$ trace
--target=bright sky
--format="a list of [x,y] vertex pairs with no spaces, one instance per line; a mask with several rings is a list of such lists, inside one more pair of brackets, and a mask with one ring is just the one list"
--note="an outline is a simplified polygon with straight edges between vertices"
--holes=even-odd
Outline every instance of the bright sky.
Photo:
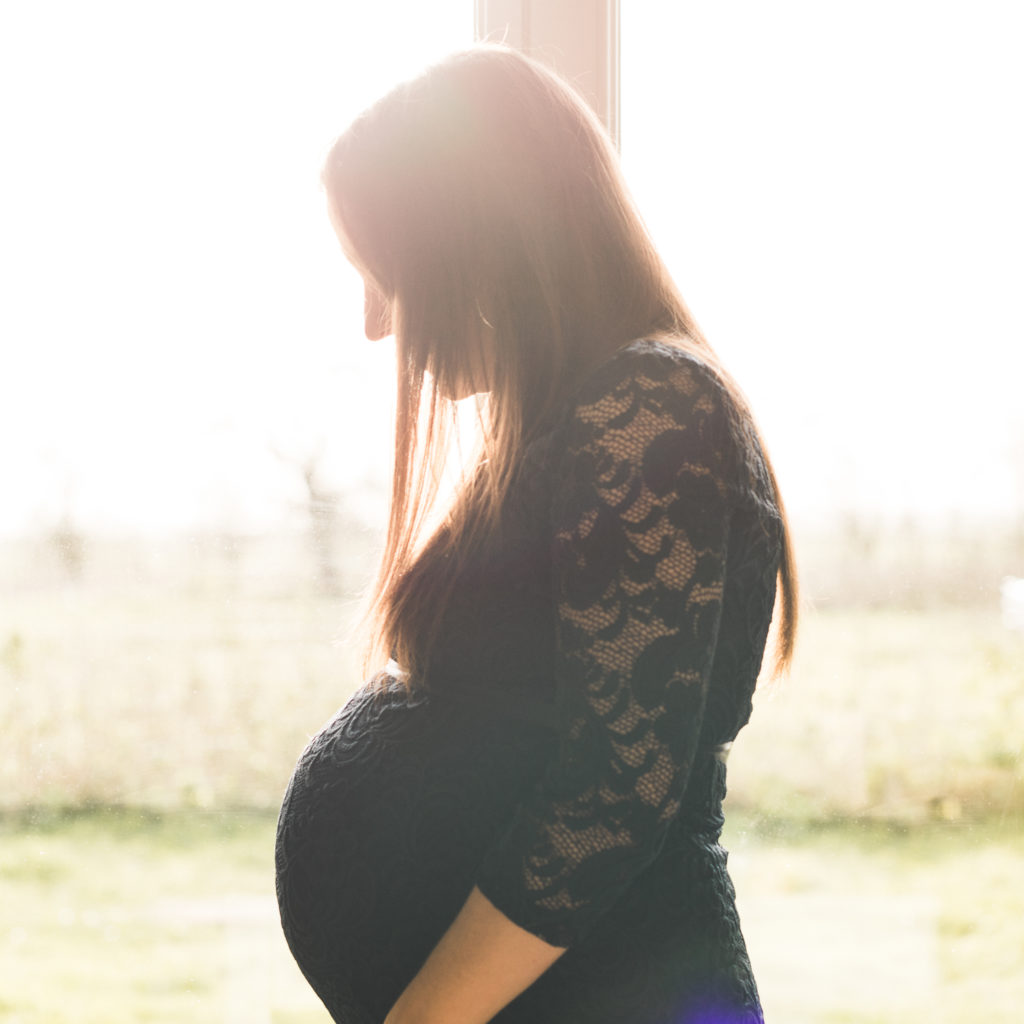
[[[328,480],[343,491],[387,473],[391,399],[390,344],[363,341],[358,280],[339,254],[323,213],[318,166],[334,135],[377,94],[427,61],[472,40],[472,0],[359,4],[310,0],[288,4],[211,0],[167,4],[38,2],[0,7],[0,119],[5,139],[0,200],[0,342],[3,346],[0,431],[5,477],[0,532],[52,524],[67,510],[82,527],[152,531],[198,525],[248,529],[271,525],[302,501],[301,481],[292,463],[322,450]],[[794,512],[808,517],[843,509],[979,514],[1024,508],[1024,318],[1020,306],[1024,268],[1023,27],[1016,2],[893,0],[838,4],[791,0],[672,4],[625,0],[622,29],[624,161],[638,201],[698,318],[756,404]]]

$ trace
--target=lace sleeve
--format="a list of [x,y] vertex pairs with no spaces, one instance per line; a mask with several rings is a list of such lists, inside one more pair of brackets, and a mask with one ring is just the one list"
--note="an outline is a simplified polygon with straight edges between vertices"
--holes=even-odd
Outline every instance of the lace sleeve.
[[727,431],[718,386],[690,360],[649,358],[623,376],[614,361],[574,410],[553,508],[553,523],[558,689],[562,721],[561,753],[482,866],[477,883],[486,896],[515,922],[554,945],[569,946],[579,939],[657,853],[682,797],[698,738],[720,618],[730,503],[724,468]]

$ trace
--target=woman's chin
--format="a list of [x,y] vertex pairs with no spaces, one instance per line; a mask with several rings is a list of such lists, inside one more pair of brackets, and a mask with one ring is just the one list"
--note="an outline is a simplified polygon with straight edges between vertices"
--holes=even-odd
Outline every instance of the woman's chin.
[[490,388],[481,382],[459,378],[452,382],[436,382],[439,394],[444,398],[454,402],[458,402],[475,397],[484,397],[490,392]]
[[450,398],[453,402],[460,402],[472,398],[481,398],[486,397],[489,392],[486,389],[467,386],[464,388],[455,389],[452,393],[446,393],[446,397]]

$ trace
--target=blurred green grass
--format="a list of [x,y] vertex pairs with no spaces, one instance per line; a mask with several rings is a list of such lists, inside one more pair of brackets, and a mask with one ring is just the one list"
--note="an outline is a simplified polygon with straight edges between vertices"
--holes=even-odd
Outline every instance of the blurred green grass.
[[[345,637],[354,609],[350,598],[321,591],[300,542],[276,548],[231,538],[181,546],[87,545],[83,570],[72,578],[53,561],[46,572],[32,548],[0,549],[0,695],[0,932],[5,971],[0,1018],[6,1024],[86,1024],[114,1021],[322,1024],[327,1018],[295,968],[280,936],[272,890],[273,815],[299,750],[359,682],[358,656]],[[974,565],[969,600],[949,601],[957,569],[936,590],[933,576],[897,574],[888,552],[877,585],[852,548],[842,548],[848,569],[808,588],[823,599],[807,611],[791,677],[759,688],[753,718],[731,754],[727,838],[741,912],[769,1020],[789,1024],[872,1024],[897,1020],[963,1024],[1016,1022],[1024,997],[1024,636],[1003,629],[995,598],[996,565],[1006,563],[1005,545]],[[343,548],[345,584],[366,577],[365,537]],[[856,575],[862,600],[838,600],[851,586]],[[899,601],[888,600],[889,579],[899,581]]]
[[[0,820],[0,934],[5,966],[0,1018],[6,1024],[178,1024],[325,1024],[328,1019],[290,959],[276,919],[272,878],[273,816],[267,813],[182,811],[162,813],[123,811],[9,813]],[[910,826],[857,822],[770,821],[732,810],[725,837],[744,927],[768,1020],[796,1024],[875,1024],[898,1021],[944,1024],[1017,1024],[1024,991],[1024,821],[976,824],[937,822]]]
[[166,816],[137,810],[76,813],[39,811],[5,816],[0,823],[0,942],[4,947],[4,980],[0,1019],[8,1024],[107,1024],[146,1022],[321,1024],[329,1019],[292,962],[279,929],[273,897],[273,820],[269,814],[182,812]]
[[737,803],[773,816],[863,816],[904,821],[999,818],[1024,813],[1024,635],[1004,629],[996,606],[907,608],[835,608],[806,612],[791,678],[760,687],[750,725],[739,737],[730,761],[730,786]]
[[[310,592],[281,593],[256,589],[68,586],[0,595],[0,807],[132,804],[153,807],[273,807],[277,804],[295,759],[310,735],[345,701],[360,679],[357,651],[340,640],[352,615],[351,602]],[[731,794],[736,805],[779,816],[870,816],[904,820],[980,818],[1024,811],[1024,634],[1006,631],[993,605],[907,609],[835,607],[806,611],[791,678],[760,686],[751,725],[740,736],[730,762]]]
[[28,805],[273,806],[279,801],[292,766],[305,741],[347,697],[357,676],[355,655],[336,642],[344,624],[344,606],[335,599],[260,594],[67,587],[0,600],[0,723],[5,739],[0,755],[0,802],[7,807]]

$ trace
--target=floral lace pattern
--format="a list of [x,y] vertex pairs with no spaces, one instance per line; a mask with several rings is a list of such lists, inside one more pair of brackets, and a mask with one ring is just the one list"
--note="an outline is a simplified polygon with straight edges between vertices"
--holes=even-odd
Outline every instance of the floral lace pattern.
[[569,952],[494,1019],[501,1024],[685,1024],[698,1021],[756,1024],[762,1017],[719,839],[726,770],[712,751],[733,739],[747,720],[773,606],[780,548],[780,520],[762,455],[715,375],[698,360],[672,346],[638,341],[589,375],[560,423],[527,451],[500,542],[465,569],[428,680],[359,693],[311,743],[297,767],[281,812],[277,844],[278,893],[285,933],[296,960],[337,1021],[380,1021],[475,885],[515,922]]
[[679,809],[700,738],[703,713],[722,612],[730,520],[739,489],[726,399],[716,381],[691,360],[657,358],[653,353],[626,374],[613,362],[583,395],[570,424],[554,509],[557,675],[564,722],[561,755],[485,864],[478,881],[483,891],[517,923],[557,945],[573,945],[657,854]]

